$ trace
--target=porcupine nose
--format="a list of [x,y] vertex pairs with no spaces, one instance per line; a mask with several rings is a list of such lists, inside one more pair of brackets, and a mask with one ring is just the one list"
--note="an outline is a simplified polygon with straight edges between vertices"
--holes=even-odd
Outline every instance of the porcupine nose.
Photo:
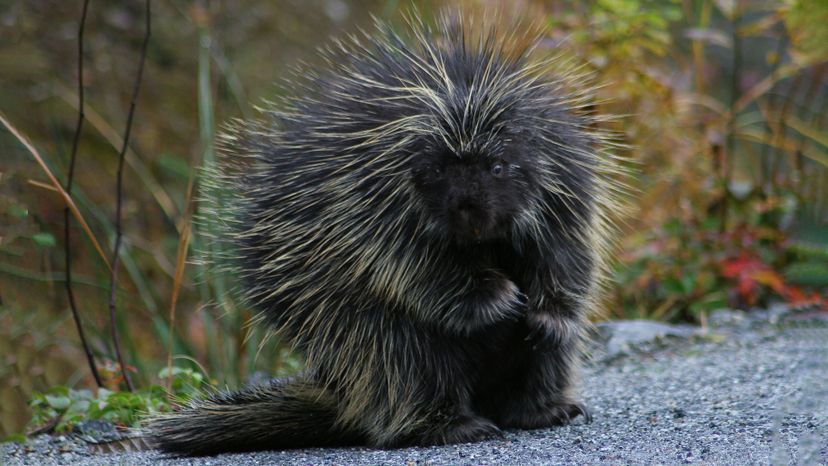
[[457,206],[457,210],[462,213],[470,216],[476,208],[472,200],[468,198],[463,198],[458,202]]
[[474,200],[468,197],[463,197],[458,200],[455,210],[458,217],[458,223],[465,232],[475,238],[481,236],[480,215],[481,215],[480,208]]

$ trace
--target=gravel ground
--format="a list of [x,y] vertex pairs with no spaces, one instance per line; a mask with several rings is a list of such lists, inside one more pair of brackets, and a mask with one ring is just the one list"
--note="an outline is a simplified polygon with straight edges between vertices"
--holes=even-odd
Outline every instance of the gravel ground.
[[710,331],[633,322],[601,325],[604,344],[596,347],[599,354],[583,373],[583,398],[593,410],[594,422],[588,425],[579,420],[569,426],[547,430],[509,432],[504,438],[480,443],[429,448],[414,448],[384,451],[365,449],[318,449],[226,455],[208,458],[174,459],[153,451],[94,454],[79,438],[42,436],[25,445],[7,444],[0,451],[0,465],[39,464],[105,465],[122,464],[207,465],[426,464],[432,465],[495,464],[674,464],[690,463],[740,465],[769,464],[828,464],[828,312],[794,313],[778,309],[747,314],[725,311],[712,316]]

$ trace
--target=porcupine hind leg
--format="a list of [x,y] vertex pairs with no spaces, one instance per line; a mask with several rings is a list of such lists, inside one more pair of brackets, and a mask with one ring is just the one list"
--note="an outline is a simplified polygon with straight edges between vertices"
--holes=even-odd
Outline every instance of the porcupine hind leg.
[[[439,329],[429,327],[386,313],[358,312],[343,316],[347,321],[338,322],[338,326],[361,329],[360,333],[347,335],[347,345],[359,345],[360,351],[338,351],[336,367],[348,369],[332,379],[332,384],[338,387],[341,419],[345,424],[365,433],[371,446],[390,448],[472,442],[498,435],[500,431],[493,422],[474,413],[471,408],[470,393],[477,365],[464,337],[448,335]],[[329,342],[328,348],[337,348],[338,342]]]

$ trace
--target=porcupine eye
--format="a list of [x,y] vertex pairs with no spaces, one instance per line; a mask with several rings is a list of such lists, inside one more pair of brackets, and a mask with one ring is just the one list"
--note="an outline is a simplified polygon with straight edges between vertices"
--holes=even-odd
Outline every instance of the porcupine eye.
[[491,168],[491,174],[496,177],[500,177],[502,175],[503,171],[503,164],[500,162],[496,162]]

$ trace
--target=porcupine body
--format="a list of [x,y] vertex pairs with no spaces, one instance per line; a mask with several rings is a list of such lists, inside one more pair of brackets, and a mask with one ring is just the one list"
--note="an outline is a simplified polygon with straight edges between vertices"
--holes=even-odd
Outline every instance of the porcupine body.
[[[611,226],[607,214],[618,207],[616,175],[620,170],[595,125],[596,118],[582,110],[591,101],[587,90],[578,91],[574,73],[554,74],[555,60],[532,60],[532,48],[512,50],[492,33],[477,35],[447,19],[434,31],[413,18],[410,37],[402,38],[380,23],[375,33],[339,43],[325,52],[328,70],[301,78],[297,95],[266,109],[262,121],[237,123],[221,140],[224,163],[221,183],[232,196],[229,238],[243,294],[275,331],[306,358],[307,368],[300,376],[199,401],[149,423],[150,438],[164,451],[195,455],[231,451],[359,444],[382,447],[468,442],[490,437],[507,428],[540,428],[564,423],[586,411],[572,391],[587,319],[596,303]],[[246,160],[239,175],[231,175],[233,160]]]

